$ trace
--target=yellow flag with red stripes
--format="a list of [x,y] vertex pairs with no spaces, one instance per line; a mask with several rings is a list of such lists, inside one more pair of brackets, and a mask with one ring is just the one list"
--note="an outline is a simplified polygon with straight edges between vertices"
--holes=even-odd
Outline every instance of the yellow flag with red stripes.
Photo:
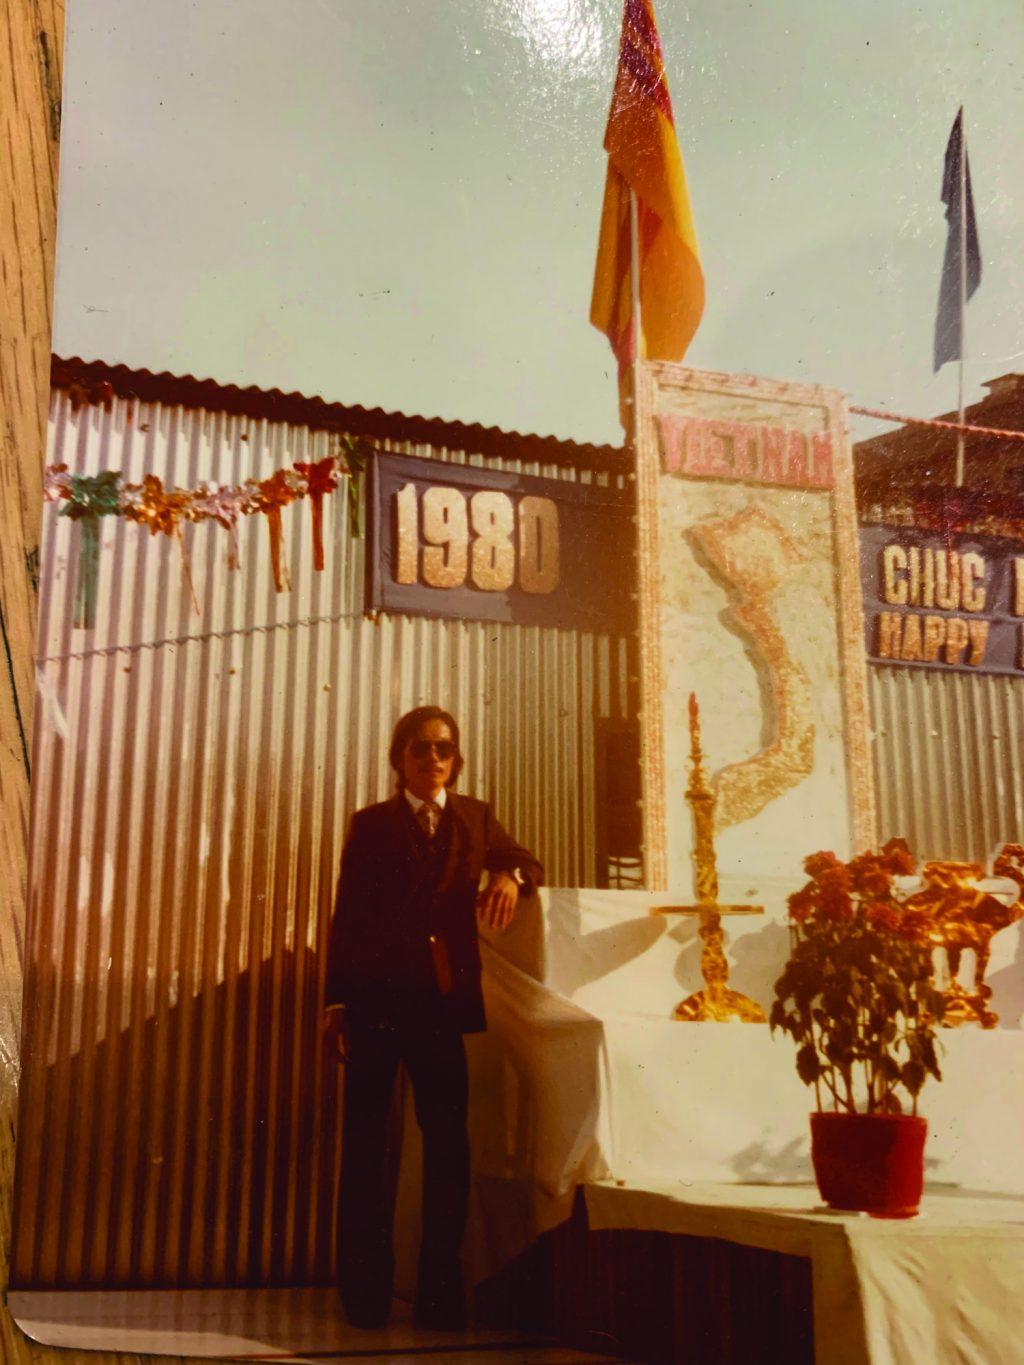
[[704,304],[704,281],[681,153],[679,149],[652,0],[625,0],[618,69],[604,143],[609,158],[591,305],[590,321],[608,336],[622,375],[633,356],[633,333],[629,191],[635,191],[638,203],[641,334],[637,354],[651,359],[681,360],[701,320]]

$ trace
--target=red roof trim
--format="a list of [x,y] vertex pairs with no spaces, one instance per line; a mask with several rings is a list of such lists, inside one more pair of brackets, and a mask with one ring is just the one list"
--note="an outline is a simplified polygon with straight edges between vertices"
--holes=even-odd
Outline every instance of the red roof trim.
[[624,474],[632,467],[625,447],[579,443],[551,437],[505,431],[499,428],[349,406],[299,394],[220,384],[212,380],[130,369],[126,366],[52,356],[51,386],[78,396],[81,402],[108,403],[113,396],[241,415],[342,432],[369,438],[423,443],[442,448],[470,452],[493,458],[506,458]]

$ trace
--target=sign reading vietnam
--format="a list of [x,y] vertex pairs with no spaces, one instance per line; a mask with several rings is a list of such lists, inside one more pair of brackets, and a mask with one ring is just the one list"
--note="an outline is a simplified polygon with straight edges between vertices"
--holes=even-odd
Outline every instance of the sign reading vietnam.
[[831,489],[834,484],[833,436],[829,430],[803,430],[778,423],[735,420],[719,415],[707,417],[672,412],[656,414],[664,472],[702,479],[718,479],[803,488]]
[[1024,547],[1019,542],[965,535],[947,538],[901,528],[871,526],[860,528],[867,654],[875,662],[976,672],[1013,673],[1024,671]]
[[630,594],[634,560],[631,494],[626,490],[378,452],[370,466],[367,556],[367,608],[412,615],[507,622],[616,634],[634,628],[635,606]]
[[715,800],[715,835],[719,874],[738,904],[762,898],[765,880],[795,890],[808,849],[827,848],[845,857],[871,844],[874,822],[856,513],[844,399],[833,390],[748,376],[702,372],[663,362],[644,362],[637,375],[638,448],[637,465],[640,696],[645,870],[648,885],[687,891],[692,876],[693,822],[684,795],[690,776],[690,741],[686,700],[692,691],[699,704],[705,761]]

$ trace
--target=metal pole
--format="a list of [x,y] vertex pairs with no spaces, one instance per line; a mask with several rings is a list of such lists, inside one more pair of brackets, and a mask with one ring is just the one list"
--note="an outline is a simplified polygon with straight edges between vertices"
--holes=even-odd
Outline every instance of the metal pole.
[[638,202],[635,189],[629,188],[631,266],[630,270],[631,290],[631,415],[632,430],[630,434],[635,449],[638,435],[637,407],[638,373],[641,350],[640,340],[641,334],[640,271],[639,226]]
[[[959,179],[959,268],[959,363],[958,422],[962,428],[965,419],[964,396],[964,379],[966,292],[967,246],[966,179],[967,152],[964,111],[961,105],[960,116],[960,133],[961,137]],[[964,434],[961,429],[957,435],[957,448],[955,482],[957,487],[962,487],[964,480]]]
[[631,437],[637,496],[639,703],[641,774],[642,853],[645,885],[648,889],[664,889],[667,884],[667,852],[665,846],[665,800],[660,777],[663,749],[661,697],[657,691],[661,677],[660,656],[657,533],[658,499],[658,474],[642,436],[639,403],[642,379],[642,320],[640,278],[640,243],[638,199],[630,188],[631,333],[630,360],[632,394],[630,408]]

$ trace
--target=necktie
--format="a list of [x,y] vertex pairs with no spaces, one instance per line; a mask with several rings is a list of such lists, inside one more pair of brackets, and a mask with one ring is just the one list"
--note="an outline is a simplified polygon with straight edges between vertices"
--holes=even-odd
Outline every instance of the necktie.
[[429,840],[434,837],[440,820],[441,812],[436,803],[431,800],[425,800],[416,812],[418,821]]

